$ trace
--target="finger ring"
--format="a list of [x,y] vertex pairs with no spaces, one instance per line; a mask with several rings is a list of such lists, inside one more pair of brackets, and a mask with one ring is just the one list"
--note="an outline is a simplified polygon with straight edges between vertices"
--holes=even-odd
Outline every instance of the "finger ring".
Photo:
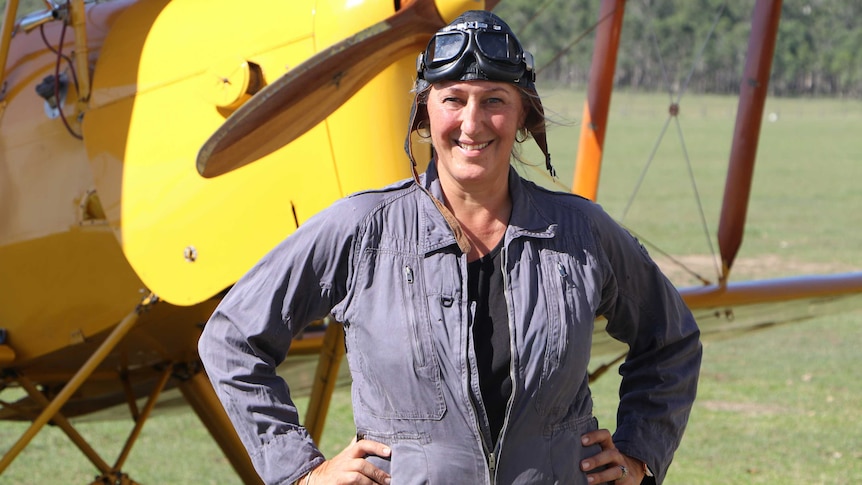
[[619,465],[620,470],[621,468],[621,473],[622,473],[619,479],[624,479],[628,476],[628,472],[627,467],[623,465]]

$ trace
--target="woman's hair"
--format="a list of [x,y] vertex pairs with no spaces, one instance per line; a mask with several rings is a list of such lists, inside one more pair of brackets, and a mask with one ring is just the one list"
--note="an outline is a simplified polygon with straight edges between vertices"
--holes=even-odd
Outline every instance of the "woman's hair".
[[525,119],[524,126],[520,127],[516,139],[517,143],[513,145],[512,156],[518,162],[524,164],[530,164],[521,157],[520,148],[520,144],[528,140],[536,134],[540,133],[544,136],[547,130],[548,120],[544,112],[540,97],[536,91],[520,86],[516,86],[520,92],[522,101],[527,112],[527,116]]

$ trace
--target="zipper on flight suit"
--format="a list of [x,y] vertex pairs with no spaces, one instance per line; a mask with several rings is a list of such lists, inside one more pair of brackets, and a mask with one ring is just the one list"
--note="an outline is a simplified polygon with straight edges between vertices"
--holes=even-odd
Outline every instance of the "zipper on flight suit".
[[[474,390],[470,384],[468,387],[469,393],[468,400],[472,408],[475,421],[479,437],[479,443],[485,455],[489,471],[489,480],[492,485],[495,483],[496,459],[494,452],[489,443],[490,430],[486,433],[482,422],[482,416],[477,408],[477,401],[484,407],[484,403],[481,394],[481,388],[477,378],[475,385],[478,387],[478,395],[473,398]],[[467,307],[469,321],[468,328],[468,332],[467,361],[471,380],[474,369],[478,379],[478,373],[475,352],[475,343],[472,334],[472,328],[475,323],[474,319],[477,302],[469,301]],[[487,420],[487,411],[483,410],[486,422]]]
[[[508,288],[508,281],[506,267],[508,250],[505,241],[501,250],[501,271],[503,279],[503,291],[506,302],[510,341],[510,377],[512,381],[512,389],[507,404],[503,423],[495,448],[491,448],[479,420],[479,415],[475,405],[471,399],[483,449],[486,453],[490,484],[494,485],[497,481],[496,474],[498,466],[497,457],[502,448],[503,439],[508,426],[514,401],[514,396],[517,388],[514,362],[515,356],[515,340],[514,325],[510,315],[511,303]],[[468,306],[471,320],[475,314],[473,301]],[[467,359],[472,363],[471,367],[475,367],[475,353],[473,359]],[[480,392],[479,401],[484,406]],[[484,415],[487,416],[487,410]]]
[[512,308],[508,289],[509,287],[506,268],[507,264],[508,254],[507,247],[504,240],[504,244],[501,250],[501,269],[503,280],[503,291],[506,303],[510,342],[510,378],[512,382],[512,390],[508,400],[504,417],[504,421],[499,434],[495,449],[489,455],[489,468],[492,484],[496,483],[497,455],[502,449],[502,446],[509,423],[511,412],[513,406],[514,398],[517,388],[515,370],[515,358],[516,354],[515,343],[515,334],[514,323],[508,311]]
[[490,482],[492,485],[496,483],[496,458],[495,451],[491,451],[488,455],[488,460],[489,474]]

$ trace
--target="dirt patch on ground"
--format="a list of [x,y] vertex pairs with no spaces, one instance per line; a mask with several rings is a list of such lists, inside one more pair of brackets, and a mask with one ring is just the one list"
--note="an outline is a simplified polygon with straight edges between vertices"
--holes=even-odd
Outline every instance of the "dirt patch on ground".
[[[838,263],[816,263],[790,260],[774,255],[767,255],[755,258],[739,258],[735,260],[731,274],[731,281],[743,281],[751,279],[756,279],[839,273],[853,270],[844,264]],[[686,255],[672,258],[660,255],[653,255],[656,262],[667,276],[678,286],[688,286],[702,284],[706,281],[712,283],[717,281],[721,262],[711,255]]]

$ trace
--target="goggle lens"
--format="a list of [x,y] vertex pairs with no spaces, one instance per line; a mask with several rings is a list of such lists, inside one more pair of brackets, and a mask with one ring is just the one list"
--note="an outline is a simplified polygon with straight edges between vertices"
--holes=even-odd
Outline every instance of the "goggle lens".
[[429,45],[426,56],[426,61],[429,65],[429,67],[433,67],[443,63],[447,63],[459,57],[467,44],[468,40],[467,34],[463,32],[447,32],[436,34]]
[[506,62],[515,65],[520,63],[521,59],[521,49],[507,33],[496,32],[480,31],[476,33],[476,43],[483,54],[489,59],[500,62]]

